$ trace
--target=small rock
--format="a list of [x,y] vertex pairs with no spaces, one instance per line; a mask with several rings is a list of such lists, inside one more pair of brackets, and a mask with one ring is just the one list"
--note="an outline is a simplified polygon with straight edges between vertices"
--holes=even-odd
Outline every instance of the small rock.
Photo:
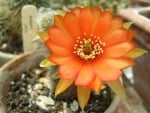
[[43,72],[41,70],[37,69],[34,70],[36,75],[39,75]]
[[73,111],[69,108],[65,108],[63,113],[73,113]]
[[25,79],[26,75],[26,74],[23,73],[21,76],[21,79]]
[[55,102],[52,98],[45,96],[40,95],[40,96],[37,97],[37,100],[44,103],[46,105],[54,105],[55,103]]
[[31,91],[33,90],[31,85],[29,85],[31,84],[27,85],[27,92],[29,93],[33,92]]
[[78,103],[75,99],[70,105],[70,107],[74,113],[75,112],[78,111],[79,107]]
[[101,93],[104,95],[108,94],[107,93],[107,91],[105,90]]
[[33,89],[36,90],[41,90],[43,87],[43,85],[39,83],[38,83],[34,85]]
[[26,90],[24,87],[21,87],[19,91],[22,95]]
[[53,89],[54,87],[54,81],[51,80],[47,77],[43,77],[38,80],[39,82],[44,84],[44,86],[50,89]]
[[30,94],[32,91],[32,89],[28,89],[27,92]]
[[16,83],[13,81],[11,81],[10,84],[13,85]]
[[31,99],[36,100],[36,99],[38,96],[38,92],[37,91],[33,91],[30,93]]
[[47,86],[48,80],[48,78],[46,77],[42,77],[37,81],[39,82],[43,84],[45,85],[43,86]]
[[62,111],[58,111],[58,113],[65,113]]
[[43,109],[48,110],[48,107],[47,109],[46,104],[41,101],[36,101],[36,103],[39,107]]
[[63,107],[64,109],[67,108],[67,102],[63,102]]
[[50,90],[54,90],[55,84],[54,80],[49,77],[47,83],[45,84]]
[[5,43],[3,44],[2,44],[1,48],[5,50],[7,48],[7,44]]
[[43,84],[47,82],[48,79],[46,77],[42,77],[38,80],[40,83],[44,83]]

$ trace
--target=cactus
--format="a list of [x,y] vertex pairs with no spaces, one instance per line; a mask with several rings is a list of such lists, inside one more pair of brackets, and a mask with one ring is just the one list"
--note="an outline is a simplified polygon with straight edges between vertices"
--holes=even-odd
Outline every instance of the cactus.
[[1,31],[1,35],[2,34],[6,34],[2,42],[6,42],[7,40],[7,50],[5,51],[14,52],[14,50],[18,51],[22,51],[22,34],[21,17],[21,10],[24,5],[30,4],[34,5],[38,8],[43,6],[44,7],[49,7],[50,5],[50,0],[8,0],[8,5],[9,11],[5,12],[6,13],[5,16],[7,18],[3,19],[2,19],[0,15],[0,29],[3,29],[4,30],[3,33]]
[[67,5],[66,6],[70,8],[74,8],[74,7],[83,5],[96,6],[96,5],[100,6],[104,9],[109,9],[115,12],[116,12],[122,8],[123,8],[127,7],[130,1],[131,0],[62,0],[65,2],[63,3]]

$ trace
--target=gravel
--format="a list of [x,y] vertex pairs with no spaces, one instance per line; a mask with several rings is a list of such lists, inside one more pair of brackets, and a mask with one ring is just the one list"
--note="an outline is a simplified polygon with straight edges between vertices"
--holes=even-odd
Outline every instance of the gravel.
[[[84,111],[81,110],[78,103],[76,95],[76,90],[74,86],[70,87],[66,92],[59,95],[60,96],[55,97],[53,92],[50,87],[51,84],[48,82],[47,78],[49,78],[43,70],[39,68],[33,70],[29,70],[23,73],[13,81],[10,82],[10,89],[8,95],[7,101],[8,113],[103,113],[108,106],[109,106],[111,101],[112,101],[112,93],[110,89],[106,86],[101,90],[101,93],[96,93],[92,92],[91,95],[92,98],[90,98],[89,102],[85,108]],[[37,75],[37,69],[39,73]]]

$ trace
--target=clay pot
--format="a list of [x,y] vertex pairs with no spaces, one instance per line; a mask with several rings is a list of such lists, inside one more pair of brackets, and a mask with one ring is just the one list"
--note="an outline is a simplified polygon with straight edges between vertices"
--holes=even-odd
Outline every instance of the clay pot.
[[142,97],[143,97],[146,103],[150,104],[150,97],[149,99],[150,93],[150,75],[149,77],[150,69],[150,52],[149,54],[150,48],[150,7],[142,7],[138,8],[132,8],[124,9],[119,12],[119,15],[123,17],[126,21],[130,21],[134,23],[134,25],[130,28],[132,29],[136,32],[135,39],[137,46],[144,49],[148,51],[148,53],[136,59],[135,62],[136,65],[132,68],[134,82],[133,84],[134,86],[141,96]]
[[0,50],[0,66],[1,66],[7,62],[15,57],[16,57],[16,55],[8,53],[2,52]]
[[148,0],[131,0],[131,5],[133,6],[137,5],[135,6],[150,6],[150,1]]
[[147,54],[137,59],[136,60],[136,64],[133,68],[133,72],[135,76],[134,77],[134,86],[142,96],[146,102],[147,101],[150,105],[150,97],[149,99],[150,93],[150,75],[149,77],[150,69],[150,54]]
[[[28,53],[23,54],[19,56],[18,56],[1,67],[0,72],[0,113],[7,113],[7,111],[6,100],[5,102],[8,93],[9,87],[9,85],[10,81],[14,80],[18,74],[19,73],[25,72],[24,71],[35,67],[38,66],[42,59],[43,59],[47,56],[45,55],[44,55],[43,51],[37,50],[39,51],[36,51]],[[116,96],[114,96],[114,98],[110,106],[109,107],[104,113],[117,113],[115,112],[119,104],[120,100],[120,98]]]
[[138,8],[131,8],[123,9],[118,12],[118,15],[122,16],[122,17],[128,21],[129,21],[133,22],[135,26],[139,28],[143,31],[148,32],[146,33],[150,33],[150,28],[149,30],[150,22],[150,16],[149,18],[150,12],[150,7],[140,7]]

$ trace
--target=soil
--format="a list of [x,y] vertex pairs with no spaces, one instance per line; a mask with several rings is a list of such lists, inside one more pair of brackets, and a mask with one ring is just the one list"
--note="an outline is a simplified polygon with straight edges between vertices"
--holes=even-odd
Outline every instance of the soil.
[[[40,79],[45,77],[46,74],[45,74],[47,70],[44,70],[40,68],[38,68],[34,70],[29,70],[17,76],[17,78],[13,81],[10,82],[10,88],[7,99],[7,105],[8,113],[103,113],[107,108],[110,104],[112,100],[113,94],[110,89],[106,86],[104,86],[104,87],[99,94],[97,93],[92,92],[91,95],[91,97],[87,105],[84,110],[84,111],[81,110],[78,104],[76,96],[76,90],[73,89],[76,87],[70,87],[68,91],[73,91],[70,96],[66,94],[70,94],[68,93],[63,93],[56,97],[54,95],[53,91],[48,85],[44,85],[44,82],[40,82]],[[39,101],[39,97],[47,98],[51,100],[46,103],[45,102],[45,106],[43,105],[44,101],[44,99]],[[38,103],[42,103],[41,102],[43,101],[42,105]]]

